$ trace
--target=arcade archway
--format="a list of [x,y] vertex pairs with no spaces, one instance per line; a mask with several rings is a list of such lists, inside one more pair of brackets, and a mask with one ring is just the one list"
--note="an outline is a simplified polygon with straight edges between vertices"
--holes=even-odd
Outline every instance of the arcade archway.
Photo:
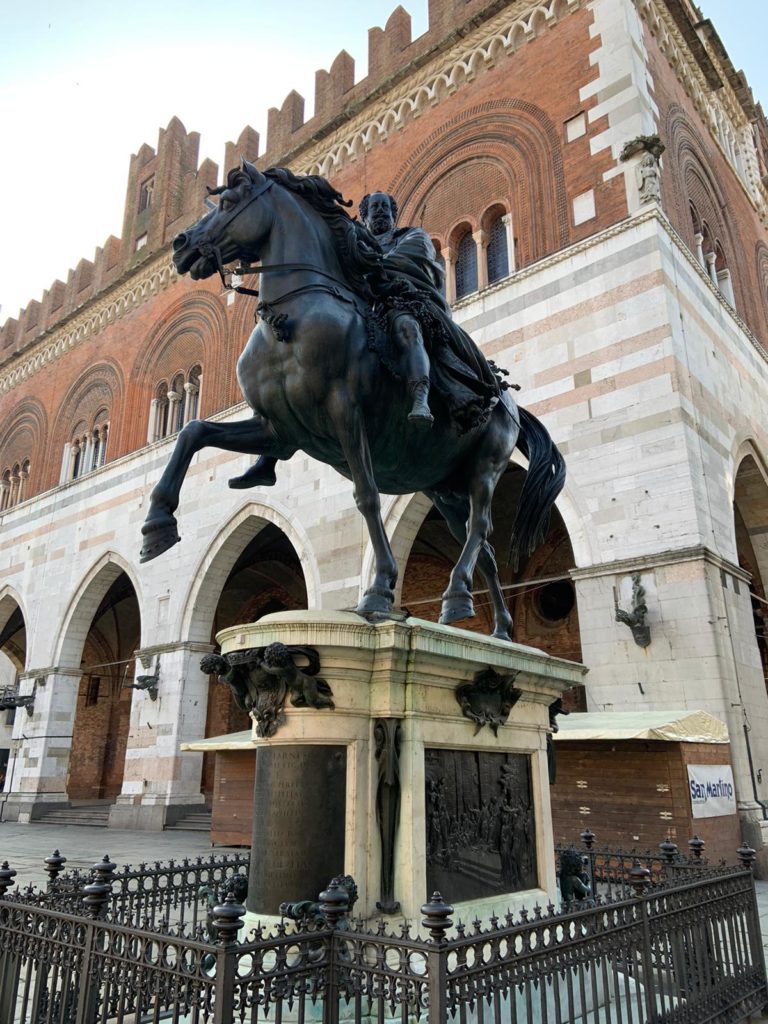
[[[545,542],[516,570],[507,563],[512,523],[525,471],[512,464],[501,479],[495,493],[492,509],[494,529],[492,540],[496,552],[501,583],[514,621],[513,638],[515,642],[539,648],[554,656],[581,661],[581,650],[576,592],[569,574],[575,563],[571,542],[561,516],[554,509]],[[437,510],[430,509],[417,532],[403,573],[402,604],[412,615],[436,622],[440,612],[441,596],[460,549]],[[456,625],[489,635],[493,629],[492,605],[481,578],[477,573],[474,582],[476,616]],[[567,693],[566,710],[586,710],[584,688],[579,686]]]
[[11,705],[19,690],[19,675],[25,669],[27,645],[26,625],[20,604],[11,593],[6,592],[0,599],[0,793],[11,788],[13,777],[13,750],[12,735],[18,709]]
[[[300,559],[290,540],[277,525],[262,522],[262,527],[254,536],[251,528],[242,530],[244,539],[250,536],[231,568],[218,597],[212,621],[210,639],[215,645],[217,632],[235,624],[254,622],[268,614],[307,608],[307,588]],[[214,681],[209,687],[206,726],[206,737],[221,735],[250,729],[250,717],[237,707],[227,686]],[[207,801],[212,798],[214,782],[214,757],[204,755],[202,789]]]
[[766,584],[768,580],[768,483],[755,457],[750,454],[741,461],[736,476],[734,492],[734,525],[737,554],[740,567],[750,573],[751,579],[749,585],[756,641],[768,690],[768,600],[766,596]]
[[83,598],[96,605],[89,619],[81,649],[80,664],[82,675],[78,686],[67,787],[68,800],[75,802],[114,801],[121,791],[133,692],[129,685],[134,673],[134,652],[140,647],[141,625],[138,599],[133,585],[127,574],[110,563],[92,582]]

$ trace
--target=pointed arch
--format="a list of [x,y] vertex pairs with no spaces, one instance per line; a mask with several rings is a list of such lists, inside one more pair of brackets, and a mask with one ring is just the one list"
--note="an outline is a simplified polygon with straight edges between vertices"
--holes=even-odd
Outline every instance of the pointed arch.
[[190,587],[183,604],[181,634],[190,641],[209,642],[217,600],[236,561],[247,544],[268,524],[276,526],[289,540],[300,562],[307,593],[307,603],[310,608],[319,606],[320,578],[316,560],[307,535],[302,526],[287,509],[275,501],[266,502],[245,501],[221,529],[199,562]]
[[68,669],[79,666],[84,644],[94,616],[104,596],[121,573],[127,576],[133,587],[140,608],[143,607],[140,584],[132,565],[116,552],[108,551],[99,558],[84,577],[71,600],[64,615],[54,649],[54,664]]

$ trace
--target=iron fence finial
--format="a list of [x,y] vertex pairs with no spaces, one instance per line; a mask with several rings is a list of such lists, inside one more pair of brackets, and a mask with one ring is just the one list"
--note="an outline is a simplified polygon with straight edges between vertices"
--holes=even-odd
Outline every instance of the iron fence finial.
[[435,891],[430,900],[421,907],[421,912],[425,915],[422,921],[422,925],[429,930],[430,935],[434,941],[439,943],[445,941],[446,933],[453,923],[450,917],[454,910],[453,906],[445,903],[439,891]]

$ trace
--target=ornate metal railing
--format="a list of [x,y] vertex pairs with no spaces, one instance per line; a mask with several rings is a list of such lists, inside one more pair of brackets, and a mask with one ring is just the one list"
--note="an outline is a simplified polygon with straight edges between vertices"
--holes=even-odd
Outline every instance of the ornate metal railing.
[[615,901],[599,897],[589,906],[558,913],[553,906],[490,922],[490,927],[451,925],[451,910],[437,894],[421,909],[429,939],[411,935],[407,924],[391,935],[382,922],[374,932],[344,919],[346,894],[336,881],[321,895],[319,923],[280,926],[270,935],[260,928],[238,942],[244,909],[231,894],[212,910],[209,937],[187,925],[160,932],[108,921],[111,898],[109,872],[103,869],[85,889],[82,911],[74,915],[29,901],[30,893],[2,893],[12,885],[12,870],[0,867],[0,1021],[4,1024],[158,1024],[255,1024],[262,1021],[351,1021],[369,1024],[533,1024],[738,1024],[768,1005],[764,962],[752,873],[748,867],[712,869],[683,880],[676,878],[653,885],[642,869],[633,876],[634,894]]
[[[596,835],[586,828],[580,835],[581,842],[579,848],[572,844],[559,844],[555,846],[558,869],[564,854],[577,854],[581,857],[584,878],[594,894],[609,896],[626,894],[631,887],[633,871],[638,865],[649,871],[651,879],[655,882],[697,874],[710,869],[709,860],[704,856],[705,842],[697,836],[687,841],[687,852],[683,852],[674,841],[668,837],[659,844],[656,851],[605,847],[596,846]],[[739,854],[744,863],[749,863],[749,857],[744,860],[741,853],[749,848],[743,847]]]
[[81,905],[85,889],[96,875],[110,885],[108,919],[116,923],[139,926],[145,929],[158,930],[171,926],[188,925],[193,929],[199,924],[206,923],[211,908],[232,889],[244,899],[250,857],[247,851],[242,854],[210,856],[124,866],[118,869],[107,856],[90,870],[64,869],[66,860],[57,850],[43,862],[50,879],[44,891],[27,890],[30,899],[53,910],[74,910]]

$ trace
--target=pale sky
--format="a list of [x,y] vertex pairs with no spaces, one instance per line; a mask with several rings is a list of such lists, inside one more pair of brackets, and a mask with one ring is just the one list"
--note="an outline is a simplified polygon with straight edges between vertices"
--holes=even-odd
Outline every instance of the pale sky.
[[[315,69],[328,67],[342,47],[356,59],[356,78],[366,75],[368,27],[384,24],[397,0],[332,0],[324,5],[312,0],[267,4],[260,0],[236,4],[196,0],[132,0],[131,4],[106,0],[0,0],[0,187],[3,196],[2,241],[0,248],[0,322],[12,316],[85,257],[90,259],[111,233],[120,236],[129,158],[145,142],[156,147],[158,132],[176,114],[188,130],[201,133],[200,157],[223,162],[224,145],[249,124],[265,135],[267,108],[279,105],[293,87],[306,98],[306,115],[311,116]],[[768,70],[764,56],[768,31],[768,0],[698,0],[705,15],[713,20],[737,68],[744,68],[758,100],[768,109]],[[403,0],[413,19],[414,39],[427,28],[427,0]]]

